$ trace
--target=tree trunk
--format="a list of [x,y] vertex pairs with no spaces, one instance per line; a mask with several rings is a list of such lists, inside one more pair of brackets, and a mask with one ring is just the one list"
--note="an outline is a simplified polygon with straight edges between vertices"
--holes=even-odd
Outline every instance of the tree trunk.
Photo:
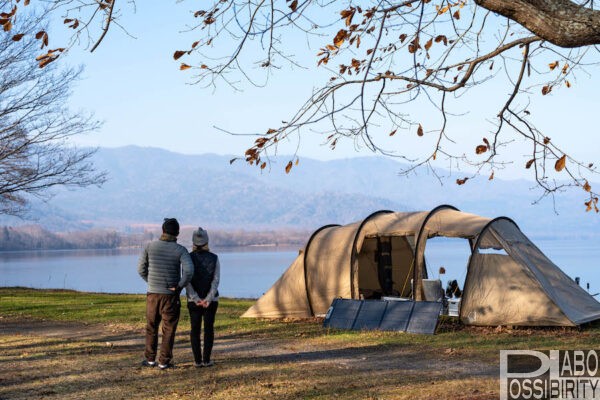
[[596,44],[600,44],[600,12],[574,3],[566,0],[475,0],[476,4],[484,8],[504,16],[522,25],[541,38],[560,47],[571,48]]

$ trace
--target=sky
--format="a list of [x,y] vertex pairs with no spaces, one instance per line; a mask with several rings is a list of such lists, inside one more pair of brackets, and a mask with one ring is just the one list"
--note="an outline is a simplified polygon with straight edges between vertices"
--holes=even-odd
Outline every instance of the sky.
[[[71,49],[66,60],[71,65],[85,65],[85,71],[70,100],[71,109],[91,111],[105,123],[99,132],[76,139],[77,144],[88,146],[115,147],[130,145],[157,147],[188,154],[208,153],[241,155],[252,144],[253,138],[223,133],[221,129],[238,133],[263,132],[291,116],[312,92],[329,74],[315,67],[316,58],[303,62],[308,69],[286,68],[274,72],[266,88],[258,88],[242,83],[243,91],[236,91],[225,85],[209,88],[191,84],[192,71],[179,71],[180,61],[174,61],[172,55],[175,50],[187,48],[196,36],[182,31],[192,19],[191,14],[198,2],[171,2],[146,0],[136,3],[136,9],[126,8],[120,22],[127,27],[128,35],[114,26],[95,53],[89,53],[82,44]],[[593,75],[595,68],[589,67],[591,75],[579,74],[570,89],[560,89],[545,97],[533,92],[532,99],[536,101],[530,108],[539,127],[576,157],[586,162],[600,163],[598,121],[600,77]],[[466,114],[454,120],[451,133],[459,143],[467,143],[464,151],[471,151],[492,128],[498,99],[510,90],[499,83],[469,93],[470,109],[460,111]],[[350,141],[340,142],[334,152],[322,143],[324,138],[313,134],[302,135],[299,150],[300,156],[324,160],[372,155],[363,147],[359,149]],[[526,177],[529,172],[522,167],[528,158],[527,150],[517,147],[509,157],[519,160],[504,179]],[[399,142],[387,137],[386,130],[381,139],[392,151],[395,147],[409,151],[420,144],[415,140]],[[281,153],[293,153],[299,143],[294,141],[282,148]],[[314,49],[297,49],[300,54],[314,54]],[[63,33],[57,31],[55,38],[59,42]],[[292,45],[303,44],[301,38]],[[442,161],[437,167],[449,166]]]

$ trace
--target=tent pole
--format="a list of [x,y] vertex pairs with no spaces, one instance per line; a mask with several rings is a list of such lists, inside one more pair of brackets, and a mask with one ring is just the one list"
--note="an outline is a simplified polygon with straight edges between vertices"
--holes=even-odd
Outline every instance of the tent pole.
[[326,229],[334,227],[339,227],[339,224],[329,224],[319,228],[315,231],[313,233],[306,244],[304,253],[303,262],[304,275],[306,295],[309,308],[311,316],[315,316],[311,297],[310,292],[308,280],[307,257],[310,246],[313,240],[317,235],[317,234]]

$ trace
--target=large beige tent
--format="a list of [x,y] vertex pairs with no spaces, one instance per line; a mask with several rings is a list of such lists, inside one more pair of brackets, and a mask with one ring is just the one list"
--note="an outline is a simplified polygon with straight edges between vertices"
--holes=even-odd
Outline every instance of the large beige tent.
[[[429,212],[395,212],[384,210],[372,214],[362,221],[343,226],[327,225],[314,232],[304,249],[277,282],[245,313],[242,317],[279,318],[283,317],[302,318],[325,314],[334,298],[369,298],[370,294],[384,292],[403,297],[411,297],[417,301],[424,300],[423,279],[427,277],[424,256],[427,239],[438,236],[468,239],[472,253],[469,259],[460,312],[461,322],[471,325],[575,326],[600,318],[600,304],[555,265],[524,235],[513,221],[505,217],[491,219],[459,211],[451,206],[440,206]],[[386,260],[387,278],[381,274],[381,258]]]

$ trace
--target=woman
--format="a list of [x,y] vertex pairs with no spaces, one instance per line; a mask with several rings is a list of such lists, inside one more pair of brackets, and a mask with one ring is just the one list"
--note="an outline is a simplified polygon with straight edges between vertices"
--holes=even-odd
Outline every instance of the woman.
[[[210,367],[214,365],[211,356],[214,338],[214,325],[215,317],[218,306],[218,288],[220,276],[220,265],[217,255],[209,251],[208,244],[208,232],[200,227],[194,232],[192,237],[193,249],[190,255],[194,265],[194,273],[191,281],[186,287],[187,306],[190,314],[191,326],[190,338],[196,367]],[[202,319],[204,323],[204,349],[201,348],[201,333]]]

